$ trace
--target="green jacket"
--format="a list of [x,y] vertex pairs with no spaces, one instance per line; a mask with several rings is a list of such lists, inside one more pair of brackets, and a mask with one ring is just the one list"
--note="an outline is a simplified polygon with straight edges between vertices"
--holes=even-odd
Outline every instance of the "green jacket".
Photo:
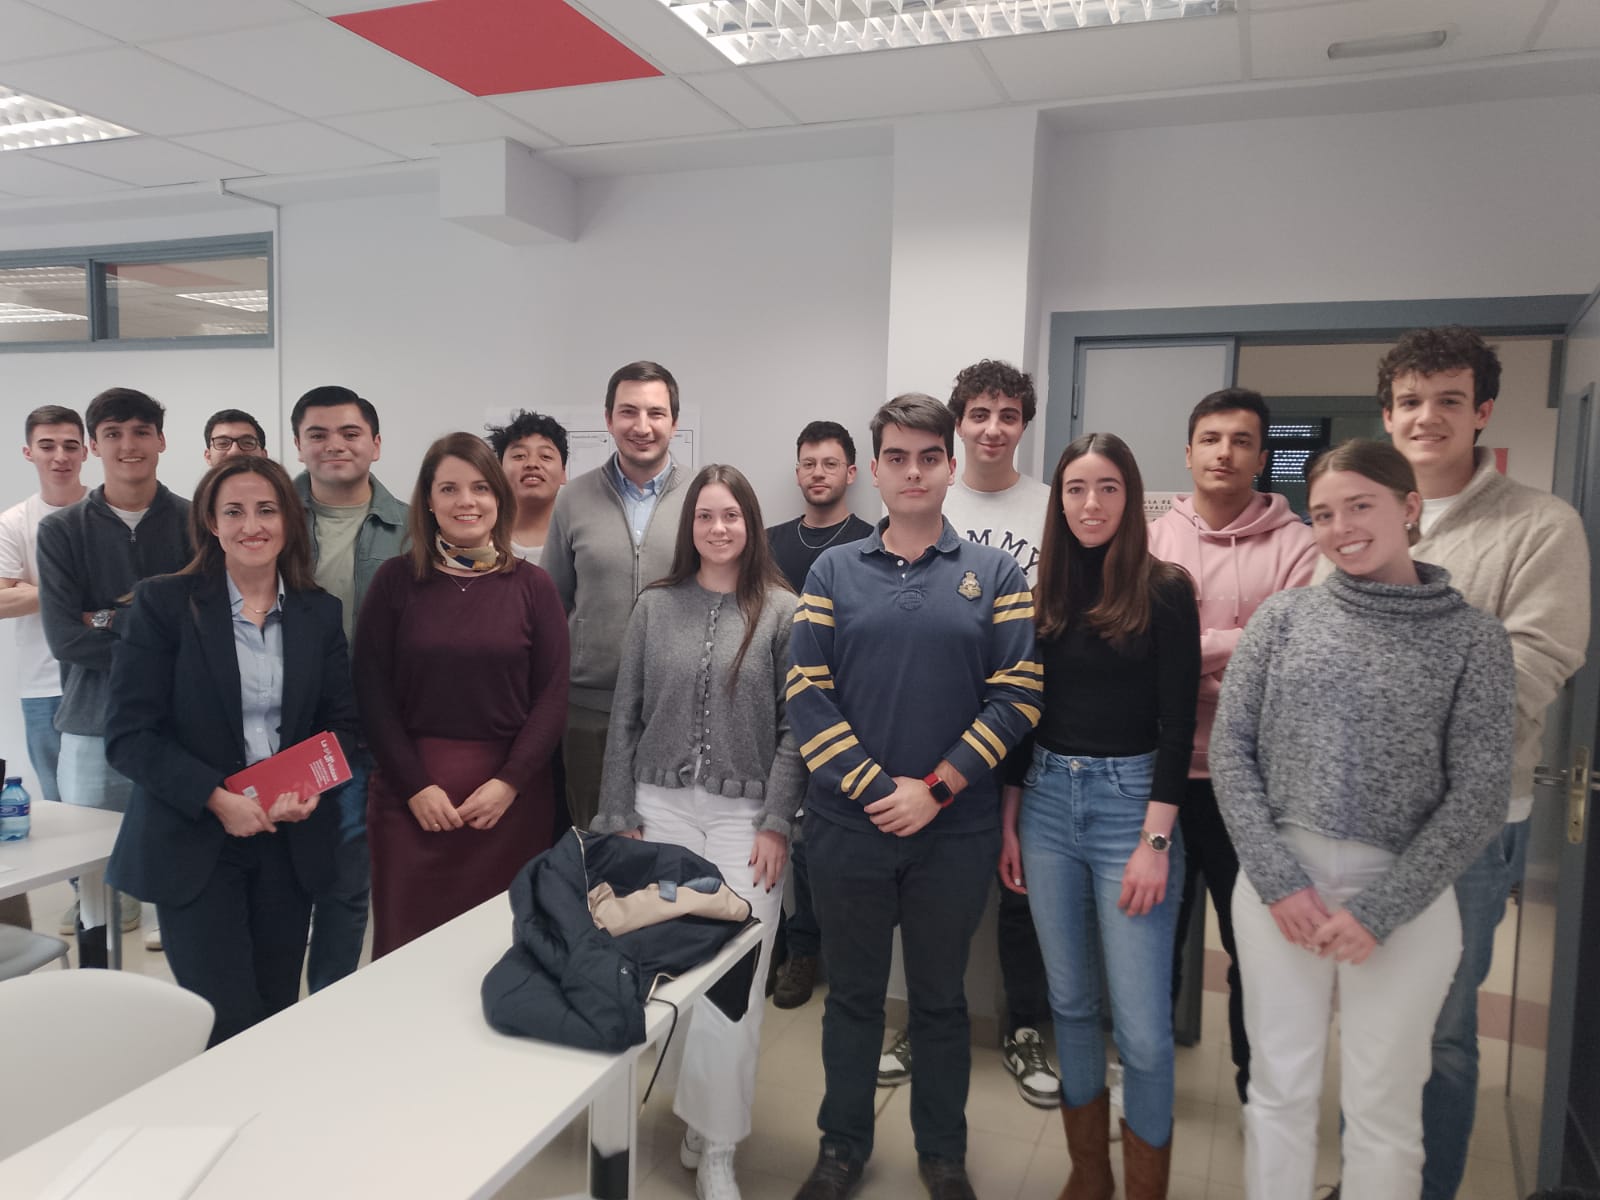
[[[368,587],[379,566],[388,559],[406,552],[408,548],[408,505],[398,500],[375,477],[371,477],[372,495],[369,510],[355,543],[355,602],[358,613]],[[303,471],[293,482],[305,506],[314,562],[318,553],[316,527],[309,474]]]

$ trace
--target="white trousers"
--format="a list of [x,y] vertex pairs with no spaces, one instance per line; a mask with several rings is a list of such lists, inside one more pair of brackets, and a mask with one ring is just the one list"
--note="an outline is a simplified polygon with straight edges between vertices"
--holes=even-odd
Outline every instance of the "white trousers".
[[763,928],[759,958],[745,1018],[733,1023],[707,999],[697,1003],[687,1032],[673,1111],[712,1145],[733,1145],[750,1134],[766,981],[783,894],[782,879],[769,890],[753,886],[750,861],[761,802],[714,796],[699,788],[673,789],[637,784],[636,803],[646,840],[677,844],[717,865],[729,887],[750,903]]
[[[1288,942],[1242,871],[1235,886],[1233,921],[1243,983],[1246,1026],[1252,1049],[1246,1118],[1245,1191],[1250,1200],[1309,1200],[1314,1191],[1320,1094],[1335,990],[1339,999],[1343,1194],[1363,1200],[1417,1200],[1422,1191],[1422,1090],[1432,1068],[1432,1032],[1461,954],[1460,921],[1453,890],[1447,889],[1421,915],[1397,929],[1359,966],[1320,957]],[[1330,912],[1385,875],[1395,860],[1389,851],[1285,826],[1278,831],[1305,868]]]

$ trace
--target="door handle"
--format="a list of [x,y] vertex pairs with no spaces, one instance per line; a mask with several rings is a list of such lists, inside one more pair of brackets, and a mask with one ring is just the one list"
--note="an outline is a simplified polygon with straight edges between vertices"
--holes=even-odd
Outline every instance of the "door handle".
[[1574,748],[1572,766],[1567,775],[1567,841],[1573,845],[1580,845],[1584,842],[1588,799],[1592,787],[1591,774],[1591,751],[1587,745],[1580,745]]

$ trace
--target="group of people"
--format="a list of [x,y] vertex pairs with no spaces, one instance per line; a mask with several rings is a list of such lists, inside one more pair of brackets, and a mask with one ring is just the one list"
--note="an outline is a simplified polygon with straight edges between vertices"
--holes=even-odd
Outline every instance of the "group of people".
[[[737,1022],[704,1005],[690,1025],[674,1106],[701,1200],[736,1200],[735,1147],[750,1133],[764,989],[792,861],[795,897],[777,1003],[804,1004],[821,961],[827,980],[819,1159],[796,1200],[844,1200],[872,1155],[876,1085],[909,1077],[918,1171],[933,1200],[974,1196],[965,1168],[970,1033],[964,983],[968,952],[998,870],[1005,1062],[1025,1100],[1060,1109],[1072,1164],[1062,1200],[1109,1200],[1116,1139],[1130,1200],[1165,1196],[1172,1149],[1177,946],[1206,880],[1228,957],[1230,1039],[1246,1132],[1246,1193],[1259,1200],[1312,1196],[1321,1077],[1334,991],[1340,995],[1344,1188],[1352,1198],[1451,1198],[1460,1184],[1476,1094],[1476,999],[1509,888],[1519,875],[1543,711],[1584,655],[1588,635],[1587,546],[1577,514],[1555,498],[1508,481],[1475,443],[1498,395],[1499,360],[1477,334],[1455,328],[1408,334],[1381,363],[1377,390],[1392,444],[1358,440],[1330,449],[1309,468],[1309,524],[1253,484],[1267,464],[1268,406],[1244,388],[1207,395],[1190,416],[1185,454],[1196,488],[1147,526],[1139,464],[1114,433],[1073,440],[1044,485],[1018,472],[1015,452],[1037,404],[1028,375],[988,359],[960,373],[948,402],[902,394],[873,415],[871,472],[885,515],[875,526],[849,512],[856,446],[844,425],[813,421],[795,444],[802,516],[767,529],[750,480],[726,464],[685,473],[669,454],[679,409],[677,381],[659,363],[629,363],[608,381],[604,413],[616,454],[567,484],[567,435],[551,418],[523,412],[485,438],[454,432],[429,447],[407,506],[371,476],[382,445],[374,406],[346,388],[315,388],[290,419],[304,473],[291,480],[251,417],[229,409],[207,424],[208,471],[190,504],[157,483],[163,411],[143,393],[113,388],[78,415],[47,406],[27,418],[41,494],[0,517],[0,616],[40,618],[23,710],[45,795],[127,811],[108,875],[117,888],[156,905],[174,975],[217,1007],[215,1043],[295,1001],[303,965],[313,991],[355,969],[370,897],[377,956],[495,895],[565,827],[677,843],[712,861],[765,928],[749,1007]],[[243,797],[224,785],[233,773],[323,729],[340,735],[354,778],[326,796]],[[79,889],[80,962],[102,964],[108,915],[90,879]],[[885,1005],[896,930],[903,948],[908,1025],[884,1051]],[[1122,1115],[1113,1123],[1103,1017],[1109,1016],[1123,1078]],[[85,433],[106,483],[84,495]],[[43,654],[61,662],[59,696],[49,696]]]

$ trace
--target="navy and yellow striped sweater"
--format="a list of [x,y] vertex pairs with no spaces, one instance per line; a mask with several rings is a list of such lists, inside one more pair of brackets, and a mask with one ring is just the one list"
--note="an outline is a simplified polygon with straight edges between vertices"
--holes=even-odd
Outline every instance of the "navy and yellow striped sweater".
[[786,697],[789,720],[810,774],[804,806],[810,814],[851,827],[875,829],[862,808],[894,791],[893,776],[924,777],[944,758],[965,776],[970,785],[922,833],[966,833],[995,827],[999,820],[997,765],[1039,720],[1043,681],[1035,651],[1032,595],[1012,555],[962,539],[946,521],[939,542],[914,563],[900,559],[882,545],[883,522],[868,539],[830,549],[811,567],[795,617]]

